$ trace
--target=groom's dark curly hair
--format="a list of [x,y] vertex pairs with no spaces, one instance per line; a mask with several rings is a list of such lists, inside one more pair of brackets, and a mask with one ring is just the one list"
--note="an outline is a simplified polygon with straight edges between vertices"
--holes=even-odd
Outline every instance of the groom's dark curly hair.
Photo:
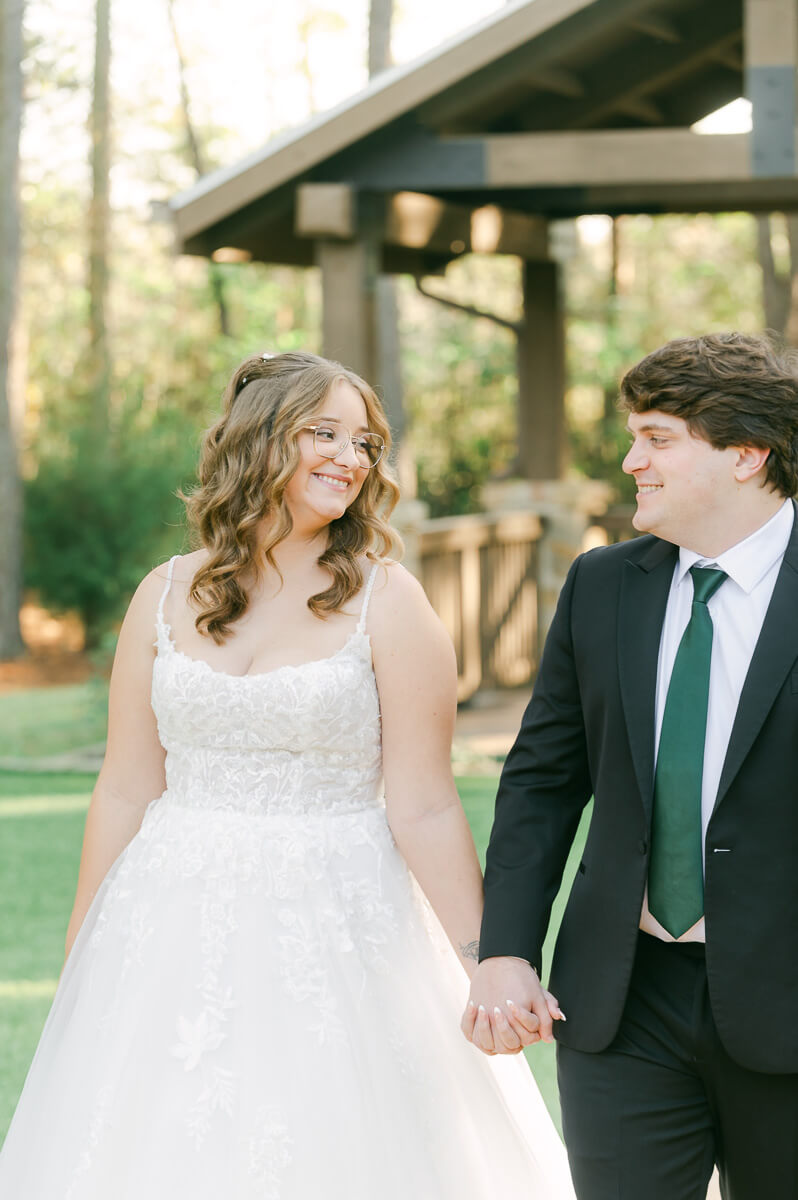
[[693,434],[702,438],[718,449],[739,445],[770,449],[764,482],[786,497],[798,494],[798,358],[794,352],[778,350],[767,338],[731,332],[676,339],[650,354],[628,371],[621,383],[621,408],[637,413],[655,409],[684,419]]

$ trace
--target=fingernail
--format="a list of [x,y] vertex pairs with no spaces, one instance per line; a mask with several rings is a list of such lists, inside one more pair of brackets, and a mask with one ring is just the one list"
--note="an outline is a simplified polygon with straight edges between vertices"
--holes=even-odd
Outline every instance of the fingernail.
[[480,1005],[478,1010],[481,1015],[486,1015],[486,1010],[484,1005]]
[[562,1011],[558,1009],[558,1018],[562,1021],[566,1023],[567,1019],[565,1015]]
[[511,1000],[507,1000],[506,1003],[508,1007],[512,1008],[516,1008],[516,1003]]
[[476,1008],[476,1004],[472,1001],[474,1000],[469,1000],[468,1005],[468,1009],[472,1010]]
[[494,1014],[497,1016],[502,1016],[502,1012],[500,1008],[498,1006],[494,1006]]

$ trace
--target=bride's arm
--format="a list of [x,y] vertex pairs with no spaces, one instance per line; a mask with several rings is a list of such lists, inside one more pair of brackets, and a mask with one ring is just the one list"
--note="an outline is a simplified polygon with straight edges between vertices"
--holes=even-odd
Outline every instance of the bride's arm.
[[132,600],[120,631],[110,683],[108,737],[105,757],[93,791],[86,822],[76,896],[66,935],[66,953],[67,957],[93,899],[110,867],[138,830],[148,803],[164,791],[164,752],[159,742],[156,723],[150,700],[157,604],[165,583],[165,568],[156,568],[141,584]]
[[387,816],[398,847],[431,904],[469,977],[475,971],[482,909],[482,876],[471,833],[454,784],[451,768],[451,746],[456,708],[457,673],[453,644],[416,580],[403,568],[395,564],[386,567],[374,594],[368,617],[380,703]]

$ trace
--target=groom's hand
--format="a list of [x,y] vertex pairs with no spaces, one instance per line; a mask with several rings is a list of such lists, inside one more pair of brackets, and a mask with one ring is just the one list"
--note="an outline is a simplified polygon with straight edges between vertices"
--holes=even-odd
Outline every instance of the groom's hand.
[[460,1026],[466,1038],[485,1053],[516,1054],[524,1047],[540,1040],[553,1042],[552,1023],[554,1019],[565,1019],[554,996],[543,988],[533,967],[526,960],[510,957],[496,957],[483,960],[472,977],[470,998]]

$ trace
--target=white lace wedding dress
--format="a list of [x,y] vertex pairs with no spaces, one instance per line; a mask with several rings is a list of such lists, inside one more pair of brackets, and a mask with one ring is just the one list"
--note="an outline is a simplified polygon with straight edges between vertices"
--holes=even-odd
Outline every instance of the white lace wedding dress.
[[151,697],[166,757],[167,790],[149,805],[140,831],[116,861],[89,911],[67,963],[0,1160],[1,1200],[500,1200],[562,1200],[573,1195],[561,1144],[523,1059],[488,1059],[464,1041],[457,1027],[467,991],[465,976],[391,839],[381,787],[380,716],[365,619],[371,576],[357,631],[329,658],[243,678],[222,673],[177,651],[160,607]]

